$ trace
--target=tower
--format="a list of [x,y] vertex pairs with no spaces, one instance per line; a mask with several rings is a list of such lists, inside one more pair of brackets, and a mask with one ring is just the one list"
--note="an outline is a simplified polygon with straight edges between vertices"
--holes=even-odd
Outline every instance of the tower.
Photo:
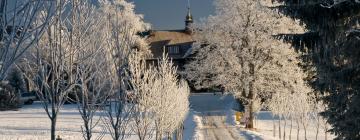
[[185,20],[185,29],[186,31],[190,31],[192,23],[193,23],[193,18],[191,13],[190,4],[190,0],[188,0],[188,9],[187,14]]

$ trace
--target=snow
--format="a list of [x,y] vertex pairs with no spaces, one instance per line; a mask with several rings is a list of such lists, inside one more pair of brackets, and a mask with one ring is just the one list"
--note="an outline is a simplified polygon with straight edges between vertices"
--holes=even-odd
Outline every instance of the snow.
[[[0,112],[0,140],[40,140],[49,139],[50,135],[50,121],[47,116],[44,110],[39,102],[36,102],[32,105],[25,106],[17,111],[4,111]],[[81,131],[82,120],[80,115],[77,109],[76,105],[64,105],[60,112],[57,122],[57,135],[66,140],[83,139]],[[99,126],[95,128],[94,138],[98,135],[102,128]],[[105,135],[104,140],[111,140],[111,135]],[[129,133],[130,139],[134,139],[136,138]],[[100,118],[97,115],[96,118]]]
[[[256,114],[256,118],[255,123],[256,130],[252,131],[246,129],[239,125],[236,125],[235,122],[234,112],[231,108],[234,102],[234,98],[230,95],[221,96],[220,94],[206,93],[195,93],[197,94],[192,94],[190,98],[191,106],[194,110],[194,112],[201,121],[201,122],[197,124],[197,131],[202,133],[201,136],[202,136],[200,140],[217,139],[215,138],[228,139],[232,139],[231,135],[240,139],[251,140],[278,140],[278,131],[276,131],[276,137],[273,137],[273,120],[278,118],[273,118],[271,112],[267,111],[261,111]],[[315,140],[316,130],[315,123],[311,123],[308,127],[307,134],[307,140]],[[291,138],[296,140],[296,124],[294,121]],[[324,131],[320,128],[318,139],[325,139]],[[286,129],[286,139],[290,138],[289,137],[290,126],[288,122]],[[301,126],[299,138],[304,140],[304,132]],[[335,136],[328,134],[328,140],[333,139]],[[209,124],[215,126],[217,127],[209,127]],[[283,129],[283,125],[282,124],[281,129]],[[281,134],[283,137],[283,130]],[[225,123],[221,123],[222,120]]]
[[[278,139],[278,130],[275,132],[276,136],[274,139],[273,135],[273,118],[271,112],[267,111],[260,111],[257,115],[257,120],[255,121],[257,130],[259,132],[253,132],[253,133],[261,136],[265,139],[268,140],[275,139],[274,140]],[[307,139],[310,140],[315,140],[316,138],[316,128],[315,123],[309,123],[309,125],[307,129]],[[291,139],[296,139],[297,127],[296,123],[294,121],[293,124]],[[325,135],[324,130],[320,128],[318,139],[322,140],[325,139]],[[287,122],[286,131],[286,139],[290,138],[289,137],[290,126],[289,123],[291,122]],[[300,139],[304,139],[304,132],[302,127],[300,127],[300,132],[299,137]],[[328,139],[334,139],[335,137],[329,133],[328,134]],[[278,128],[278,122],[276,122],[276,128]],[[281,129],[283,129],[283,124],[282,122]],[[282,132],[282,136],[283,134],[283,130],[281,130]]]
[[220,140],[218,139],[231,140],[244,139],[244,136],[240,133],[240,128],[234,125],[235,124],[234,119],[234,113],[231,109],[232,105],[235,101],[233,96],[229,95],[225,95],[210,93],[196,93],[191,95],[190,99],[191,107],[196,115],[197,124],[197,128],[199,128],[195,131],[201,133],[197,139],[202,140]]
[[[214,95],[213,93],[202,93],[198,94],[191,94],[190,98],[191,108],[184,123],[184,140],[210,140],[215,137],[222,139],[229,138],[229,140],[234,139],[257,140],[278,140],[278,132],[276,133],[276,137],[273,137],[273,118],[271,112],[267,111],[261,111],[257,114],[257,118],[255,122],[256,130],[254,131],[247,130],[235,124],[234,117],[234,111],[231,110],[231,107],[234,102],[234,98],[230,95],[223,96],[219,94]],[[0,112],[0,140],[39,140],[48,139],[50,135],[50,122],[39,102],[36,102],[32,105],[25,106],[17,111],[4,111]],[[57,134],[67,140],[78,139],[82,139],[81,129],[82,121],[75,105],[64,105],[59,115],[57,127]],[[314,125],[310,125],[307,132],[308,140],[315,140],[316,127]],[[293,123],[292,139],[296,139],[296,123]],[[137,138],[134,133],[130,133],[128,140],[136,140]],[[101,126],[95,127],[95,136],[97,136],[101,130]],[[324,139],[324,133],[321,129],[318,139]],[[286,136],[288,140],[290,127],[286,126]],[[300,131],[300,139],[304,139],[304,132],[302,128]],[[106,134],[103,140],[107,140],[111,139],[110,135]],[[328,134],[328,139],[334,139],[333,135]]]
[[[36,102],[32,105],[27,105],[17,111],[0,111],[0,140],[40,140],[49,139],[50,135],[50,122],[40,103],[41,102]],[[65,140],[83,139],[81,131],[82,121],[81,117],[77,109],[77,105],[64,105],[60,112],[57,122],[57,135],[58,135]],[[198,131],[199,118],[191,109],[185,121],[184,140],[198,139],[202,139],[202,137]],[[102,129],[101,124],[95,128],[94,134],[94,138],[99,135]],[[137,136],[133,133],[130,133],[128,138],[125,139],[129,140],[138,140]],[[106,134],[102,140],[110,140],[112,139],[110,135]],[[99,119],[99,112],[95,118]]]
[[191,110],[188,114],[188,115],[185,121],[184,122],[184,135],[183,139],[186,140],[202,140],[203,138],[203,136],[199,130],[202,129],[201,121],[201,117],[195,114],[193,110]]

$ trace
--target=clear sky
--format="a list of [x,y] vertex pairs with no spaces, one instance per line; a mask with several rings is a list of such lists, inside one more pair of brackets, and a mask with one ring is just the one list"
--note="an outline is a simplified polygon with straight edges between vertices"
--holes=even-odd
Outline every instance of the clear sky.
[[[187,11],[187,0],[133,0],[136,6],[136,12],[144,15],[145,22],[151,23],[153,28],[158,30],[175,29],[183,29],[185,25],[184,21]],[[204,18],[211,14],[215,13],[214,12],[213,0],[190,0],[191,6],[191,11],[194,18],[195,22],[201,20],[199,19]]]

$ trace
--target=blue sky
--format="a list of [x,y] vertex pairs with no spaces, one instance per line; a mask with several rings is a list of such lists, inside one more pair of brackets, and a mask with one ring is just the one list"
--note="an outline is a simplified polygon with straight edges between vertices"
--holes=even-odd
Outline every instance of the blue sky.
[[[187,11],[187,0],[133,0],[136,6],[136,12],[144,15],[145,22],[151,23],[153,28],[158,30],[175,29],[183,29],[185,25],[184,21]],[[191,10],[195,21],[199,21],[202,17],[203,19],[214,12],[213,0],[191,0]]]

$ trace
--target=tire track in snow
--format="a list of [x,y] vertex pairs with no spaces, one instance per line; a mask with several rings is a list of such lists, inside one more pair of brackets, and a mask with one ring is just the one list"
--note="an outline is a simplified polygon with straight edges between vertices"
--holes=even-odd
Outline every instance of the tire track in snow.
[[230,111],[231,107],[230,107],[234,101],[234,97],[227,95],[223,96],[215,95],[212,93],[196,93],[191,95],[190,100],[191,105],[192,109],[198,112],[201,119],[200,123],[202,123],[202,127],[198,130],[203,134],[205,140],[245,140],[245,138],[239,134],[242,133],[236,129],[238,128],[230,124],[227,124],[225,120],[228,120],[230,116],[227,116],[225,112]]
[[212,114],[209,112],[207,112],[202,115],[203,128],[204,135],[207,140],[238,140],[243,139],[242,137],[236,134],[237,130],[235,126],[231,126],[225,123],[223,116],[218,114]]

